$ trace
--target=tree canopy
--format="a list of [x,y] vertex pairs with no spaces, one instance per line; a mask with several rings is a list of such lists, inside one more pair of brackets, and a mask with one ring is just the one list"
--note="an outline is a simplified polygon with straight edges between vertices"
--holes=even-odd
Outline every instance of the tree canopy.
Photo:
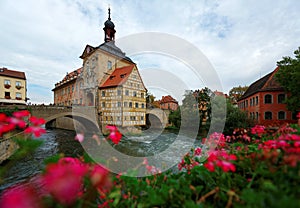
[[277,64],[280,68],[276,74],[275,76],[277,80],[283,87],[288,93],[288,96],[286,101],[288,109],[294,112],[299,111],[300,107],[300,46],[295,52],[294,50],[295,58],[287,57],[283,57],[283,59],[282,60],[277,62]]
[[233,87],[229,92],[229,97],[232,102],[237,102],[238,99],[242,97],[241,96],[245,93],[248,88],[248,86],[243,86],[243,88],[240,84],[238,87]]

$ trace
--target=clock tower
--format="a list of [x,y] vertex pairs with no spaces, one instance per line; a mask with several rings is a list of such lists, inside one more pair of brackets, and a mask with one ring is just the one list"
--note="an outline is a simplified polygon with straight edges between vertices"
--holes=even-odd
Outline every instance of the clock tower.
[[115,25],[114,24],[111,20],[110,13],[110,8],[108,8],[108,20],[105,21],[104,25],[105,27],[103,28],[104,32],[104,41],[107,42],[112,42],[114,43],[115,38],[115,34],[116,30],[114,29]]

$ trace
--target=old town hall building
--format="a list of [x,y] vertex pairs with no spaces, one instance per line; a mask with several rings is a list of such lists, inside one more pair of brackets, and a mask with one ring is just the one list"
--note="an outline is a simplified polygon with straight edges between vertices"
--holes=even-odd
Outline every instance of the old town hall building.
[[87,44],[80,58],[84,61],[82,67],[66,75],[63,80],[55,84],[54,93],[54,104],[65,106],[77,105],[84,106],[95,106],[98,112],[99,119],[103,125],[132,126],[138,126],[145,125],[146,121],[146,90],[136,64],[130,58],[126,56],[124,52],[115,45],[115,25],[111,20],[109,8],[109,14],[108,19],[104,24],[104,44],[94,47]]

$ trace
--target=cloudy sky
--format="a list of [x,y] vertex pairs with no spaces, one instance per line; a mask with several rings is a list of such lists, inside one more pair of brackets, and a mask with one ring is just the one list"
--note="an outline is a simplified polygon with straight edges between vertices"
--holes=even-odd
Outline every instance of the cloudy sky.
[[[52,91],[54,84],[63,78],[66,73],[81,67],[82,61],[79,57],[87,44],[98,47],[103,41],[103,24],[107,17],[107,9],[109,4],[112,11],[112,20],[116,26],[116,39],[144,32],[155,32],[174,35],[192,44],[200,50],[209,61],[218,75],[224,92],[228,92],[233,86],[248,85],[262,76],[274,70],[276,63],[284,56],[293,56],[293,51],[300,47],[300,1],[244,0],[200,1],[156,1],[136,0],[131,1],[113,0],[109,1],[103,0],[20,0],[16,1],[6,0],[0,0],[1,27],[0,38],[0,67],[5,67],[26,72],[28,87],[28,95],[32,103],[53,103]],[[143,58],[137,56],[131,58],[137,63],[140,70],[151,68],[173,68],[173,62],[164,57],[153,58],[149,55]],[[193,89],[203,87],[203,83],[197,83],[192,77],[188,86]],[[186,80],[190,73],[178,69],[181,77]]]

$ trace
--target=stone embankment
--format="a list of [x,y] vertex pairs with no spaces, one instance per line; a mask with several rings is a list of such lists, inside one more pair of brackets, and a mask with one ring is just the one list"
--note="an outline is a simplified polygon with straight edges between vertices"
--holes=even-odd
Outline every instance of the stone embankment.
[[8,158],[12,156],[19,147],[17,143],[12,140],[12,138],[0,138],[0,164],[4,161],[8,159]]

